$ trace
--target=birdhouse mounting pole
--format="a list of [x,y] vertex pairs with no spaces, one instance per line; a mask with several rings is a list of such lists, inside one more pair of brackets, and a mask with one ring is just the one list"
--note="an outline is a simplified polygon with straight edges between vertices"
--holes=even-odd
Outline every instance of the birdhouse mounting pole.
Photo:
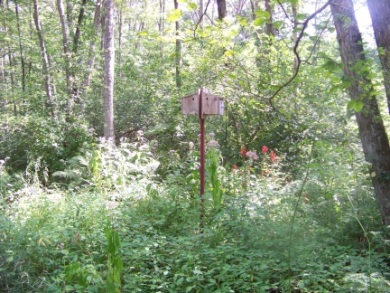
[[185,96],[181,98],[182,106],[182,114],[186,115],[190,115],[197,114],[199,118],[200,122],[200,166],[199,170],[200,176],[200,203],[201,207],[200,216],[200,224],[201,232],[203,231],[205,214],[204,198],[205,186],[205,119],[207,115],[223,115],[224,105],[223,98],[213,94],[208,93],[206,89],[200,88],[196,93]]
[[203,114],[202,104],[203,88],[200,88],[199,93],[199,108],[200,130],[200,192],[201,214],[201,228],[203,228],[204,208],[204,201],[205,179],[205,117]]

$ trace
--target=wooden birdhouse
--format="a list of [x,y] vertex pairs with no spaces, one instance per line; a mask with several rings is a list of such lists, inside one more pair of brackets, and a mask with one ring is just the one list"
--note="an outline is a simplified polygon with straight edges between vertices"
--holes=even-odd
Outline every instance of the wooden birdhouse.
[[199,113],[199,94],[197,93],[183,97],[182,98],[182,114],[187,115],[198,115]]
[[[199,115],[199,109],[202,108],[201,118],[205,115],[224,115],[224,103],[223,98],[209,93],[205,90],[199,90],[199,93],[194,94],[182,97],[182,114],[187,115]],[[201,100],[199,99],[201,95]]]
[[203,93],[202,98],[202,109],[203,115],[223,115],[224,113],[224,103],[223,98],[209,93]]

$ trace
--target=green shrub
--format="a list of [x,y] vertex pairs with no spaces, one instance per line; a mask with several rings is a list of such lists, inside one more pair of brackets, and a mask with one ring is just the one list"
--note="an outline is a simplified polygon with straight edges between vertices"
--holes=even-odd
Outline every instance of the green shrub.
[[64,160],[77,154],[77,153],[84,142],[91,142],[93,138],[87,127],[80,122],[76,124],[69,124],[65,122],[56,122],[47,117],[35,116],[13,116],[7,119],[1,119],[0,130],[0,158],[9,157],[8,167],[14,171],[25,171],[29,163],[40,160],[42,166],[46,167],[50,174],[64,168]]

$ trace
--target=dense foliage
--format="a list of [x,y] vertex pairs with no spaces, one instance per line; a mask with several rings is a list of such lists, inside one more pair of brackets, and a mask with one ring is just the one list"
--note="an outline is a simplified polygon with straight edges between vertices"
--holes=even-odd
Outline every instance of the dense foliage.
[[[217,20],[214,4],[206,4],[204,18],[198,16],[199,2],[179,1],[179,10],[164,1],[116,1],[115,128],[115,142],[103,139],[103,52],[100,47],[102,24],[100,1],[33,1],[41,6],[39,15],[50,64],[45,74],[30,1],[0,1],[0,41],[2,84],[0,95],[0,292],[332,292],[388,292],[390,288],[389,227],[383,226],[370,179],[369,164],[365,162],[353,113],[359,110],[360,102],[350,102],[345,90],[352,83],[344,75],[328,10],[317,15],[298,41],[298,33],[313,6],[298,6],[299,1],[253,1],[257,5],[228,3],[228,12],[223,21]],[[206,184],[203,202],[199,197],[199,121],[197,117],[181,115],[180,98],[204,86],[225,99],[225,116],[206,117]],[[380,66],[373,49],[366,53],[374,58],[361,65],[373,81],[375,96],[382,97]],[[59,17],[58,4],[65,3],[71,45],[66,52]],[[48,73],[52,79],[53,101],[47,98],[44,81]],[[272,3],[272,12],[262,8],[263,2]],[[296,48],[299,52],[299,73],[291,79],[298,65]],[[273,31],[266,29],[272,19]]]

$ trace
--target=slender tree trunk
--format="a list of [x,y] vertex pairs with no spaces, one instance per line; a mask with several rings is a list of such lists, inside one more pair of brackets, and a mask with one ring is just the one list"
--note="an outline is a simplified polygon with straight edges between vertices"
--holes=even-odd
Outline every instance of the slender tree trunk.
[[383,73],[385,90],[387,98],[388,110],[390,114],[390,0],[367,0],[367,2],[371,17],[377,46],[378,50]]
[[15,2],[15,12],[17,23],[18,37],[19,45],[19,49],[21,62],[22,80],[21,79],[22,84],[22,88],[23,92],[26,92],[26,78],[25,65],[25,61],[24,57],[22,41],[20,24],[19,9],[18,4],[19,3]]
[[256,13],[255,15],[256,7],[256,2],[255,4],[254,0],[250,0],[251,12],[252,20],[254,21],[256,18]]
[[271,2],[270,0],[265,0],[265,9],[269,14],[270,15],[269,19],[266,23],[266,34],[269,36],[275,36],[275,31],[273,25],[273,11],[272,7]]
[[[66,4],[66,17],[68,25],[68,27],[73,28],[73,16],[72,18],[73,10],[73,5],[72,0],[65,0]],[[73,36],[73,30],[70,31],[72,38]]]
[[363,48],[361,35],[356,22],[352,0],[333,0],[330,5],[339,43],[340,54],[344,65],[344,73],[351,82],[348,90],[352,101],[358,103],[363,103],[363,110],[356,112],[356,116],[361,142],[366,160],[371,164],[371,169],[370,173],[376,196],[380,206],[380,210],[383,221],[385,225],[390,225],[390,148],[388,138],[382,120],[377,102],[376,97],[372,95],[372,84],[364,71],[359,69],[365,62],[365,57]]
[[203,15],[204,13],[203,0],[199,0],[199,6],[198,10],[199,18],[199,26],[202,30],[203,28],[203,21],[204,15]]
[[84,17],[85,12],[85,8],[84,8],[87,2],[87,0],[82,0],[82,2],[80,10],[78,17],[77,25],[75,34],[73,40],[73,52],[76,53],[77,53],[78,49],[78,45],[81,33],[81,27]]
[[105,0],[105,17],[104,40],[104,55],[105,59],[104,72],[104,92],[103,96],[104,104],[104,136],[106,140],[110,140],[114,141],[114,113],[113,109],[114,89],[114,67],[115,63],[114,36],[114,0]]
[[1,70],[2,84],[2,88],[1,88],[4,93],[6,90],[6,86],[5,69],[5,57],[4,55],[1,59]]
[[16,99],[14,92],[15,84],[14,80],[15,80],[14,76],[13,67],[13,58],[11,50],[9,44],[8,47],[8,56],[9,66],[10,74],[9,72],[11,84],[11,93],[13,104],[13,110],[15,117],[17,114],[17,107],[15,97]]
[[90,47],[90,56],[86,73],[84,80],[82,84],[82,92],[84,93],[89,86],[90,86],[92,79],[92,74],[95,62],[96,56],[96,46],[97,38],[99,34],[99,30],[101,19],[101,12],[102,0],[97,0],[96,2],[95,9],[93,25],[94,27],[94,35],[91,42]]
[[[17,110],[16,97],[14,91],[15,87],[15,83],[14,64],[14,59],[13,55],[14,55],[13,51],[11,50],[11,46],[9,41],[7,41],[8,57],[9,70],[9,74],[11,85],[11,94],[9,95],[11,98],[13,106],[13,110],[15,117],[17,114]],[[6,29],[8,33],[10,39],[12,39],[13,38],[12,33],[10,28]],[[9,12],[9,3],[10,2],[6,1],[6,7],[5,7]],[[7,27],[6,23],[4,23],[4,27]]]
[[118,20],[119,18],[118,31],[118,65],[117,65],[119,70],[118,75],[120,79],[122,76],[122,56],[121,52],[122,44],[122,25],[123,17],[122,12],[120,9]]
[[71,71],[71,64],[72,54],[70,46],[70,33],[68,23],[68,19],[66,18],[63,0],[57,0],[57,7],[59,15],[61,25],[63,40],[63,46],[65,66],[66,79],[67,91],[67,113],[70,114],[73,108],[73,79]]
[[[179,20],[178,20],[176,21],[175,22],[175,32],[176,38],[175,57],[176,81],[176,85],[179,89],[182,85],[181,72],[180,73],[181,67],[181,58],[182,60],[181,51],[181,43],[179,31],[180,27]],[[174,5],[175,9],[178,9],[179,8],[178,1],[179,0],[174,0]]]
[[[297,42],[298,36],[298,30],[297,32],[298,22],[299,22],[297,18],[298,12],[298,1],[296,2],[291,4],[292,6],[293,21],[294,21],[293,27],[292,40],[294,44]],[[298,67],[298,61],[299,63],[297,56],[294,56],[294,71],[296,71]]]
[[[164,14],[165,16],[165,0],[159,0],[159,6],[160,12],[159,19],[158,23],[160,36],[162,36],[164,35],[165,23]],[[163,46],[162,41],[159,46],[160,52],[160,58],[163,59]]]
[[51,77],[49,69],[50,68],[49,63],[49,59],[46,48],[46,45],[43,37],[41,25],[39,17],[39,13],[38,0],[33,0],[33,16],[41,50],[42,64],[43,68],[43,72],[45,79],[45,88],[49,106],[49,110],[52,117],[56,119],[55,112],[54,97],[52,87]]
[[164,33],[164,22],[165,6],[165,0],[159,0],[159,4],[160,12],[158,24],[159,26],[159,30],[161,37]]
[[222,19],[226,17],[226,0],[217,0],[218,12],[218,16],[219,20],[224,20]]

